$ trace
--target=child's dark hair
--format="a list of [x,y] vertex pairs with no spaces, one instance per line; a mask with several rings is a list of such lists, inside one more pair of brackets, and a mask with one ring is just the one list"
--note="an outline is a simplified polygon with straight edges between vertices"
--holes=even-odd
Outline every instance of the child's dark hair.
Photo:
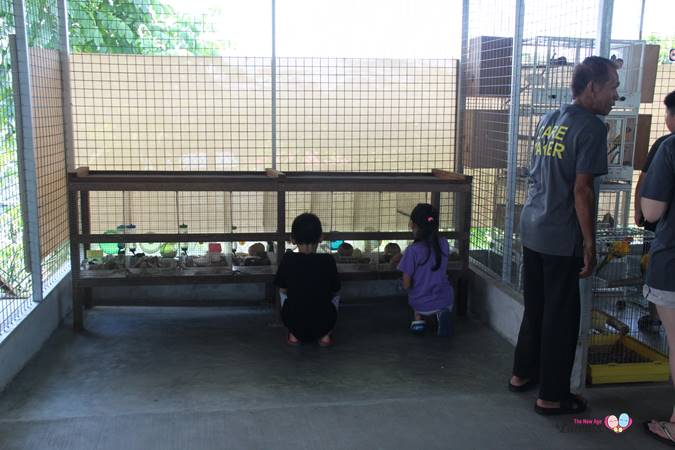
[[664,98],[664,104],[668,112],[671,116],[675,115],[675,90],[671,92]]
[[322,231],[322,226],[319,218],[315,215],[311,213],[302,213],[293,220],[291,231],[291,235],[296,244],[316,244],[320,242]]
[[433,252],[436,261],[431,271],[440,269],[442,253],[439,242],[438,233],[438,222],[439,218],[438,211],[432,205],[424,203],[418,203],[410,214],[410,219],[417,227],[414,233],[414,242],[425,242],[430,250],[428,257],[422,264],[425,264]]

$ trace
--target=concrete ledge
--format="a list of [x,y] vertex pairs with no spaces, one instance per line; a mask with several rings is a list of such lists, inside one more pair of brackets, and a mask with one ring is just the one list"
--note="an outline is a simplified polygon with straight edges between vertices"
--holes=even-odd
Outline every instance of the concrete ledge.
[[469,282],[469,313],[473,318],[487,324],[515,346],[524,310],[522,294],[478,268],[472,266]]
[[26,364],[41,348],[63,319],[71,310],[72,299],[71,278],[69,273],[47,296],[43,301],[36,305],[32,311],[20,322],[0,344],[0,392],[4,389],[9,383],[22,369]]

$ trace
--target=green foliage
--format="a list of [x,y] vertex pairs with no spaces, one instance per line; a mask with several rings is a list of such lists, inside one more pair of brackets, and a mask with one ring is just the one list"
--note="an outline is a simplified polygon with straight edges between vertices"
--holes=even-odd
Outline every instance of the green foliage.
[[173,9],[157,0],[86,0],[69,2],[70,45],[73,52],[116,53],[160,55],[185,55],[216,56],[221,48],[217,43],[203,41],[201,35],[205,27],[203,22],[193,17],[175,13]]
[[660,45],[659,54],[659,63],[664,64],[673,63],[669,61],[669,53],[672,48],[675,48],[675,35],[666,36],[662,35],[651,34],[645,39],[647,43]]

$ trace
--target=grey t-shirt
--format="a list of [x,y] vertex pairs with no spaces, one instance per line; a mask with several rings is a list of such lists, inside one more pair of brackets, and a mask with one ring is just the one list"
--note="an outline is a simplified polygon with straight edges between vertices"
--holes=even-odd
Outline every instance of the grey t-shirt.
[[667,208],[657,226],[655,239],[652,244],[650,252],[651,253],[645,281],[648,286],[665,291],[675,291],[675,208],[672,204],[675,200],[675,135],[664,141],[661,145],[646,175],[645,181],[641,189],[641,197],[668,203]]
[[602,120],[578,105],[565,105],[558,110],[544,116],[537,127],[534,149],[531,161],[527,197],[521,215],[520,225],[522,242],[525,247],[541,253],[563,256],[582,256],[582,236],[574,205],[574,185],[577,174],[605,175],[608,171],[607,162],[607,130]]

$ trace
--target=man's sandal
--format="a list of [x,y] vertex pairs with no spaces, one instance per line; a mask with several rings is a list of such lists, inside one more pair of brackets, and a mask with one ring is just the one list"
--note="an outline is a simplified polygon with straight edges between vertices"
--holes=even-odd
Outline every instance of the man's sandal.
[[553,408],[541,407],[535,401],[534,409],[536,413],[546,416],[570,414],[575,414],[580,413],[586,410],[588,403],[579,396],[571,394],[567,398],[561,399],[559,407]]

